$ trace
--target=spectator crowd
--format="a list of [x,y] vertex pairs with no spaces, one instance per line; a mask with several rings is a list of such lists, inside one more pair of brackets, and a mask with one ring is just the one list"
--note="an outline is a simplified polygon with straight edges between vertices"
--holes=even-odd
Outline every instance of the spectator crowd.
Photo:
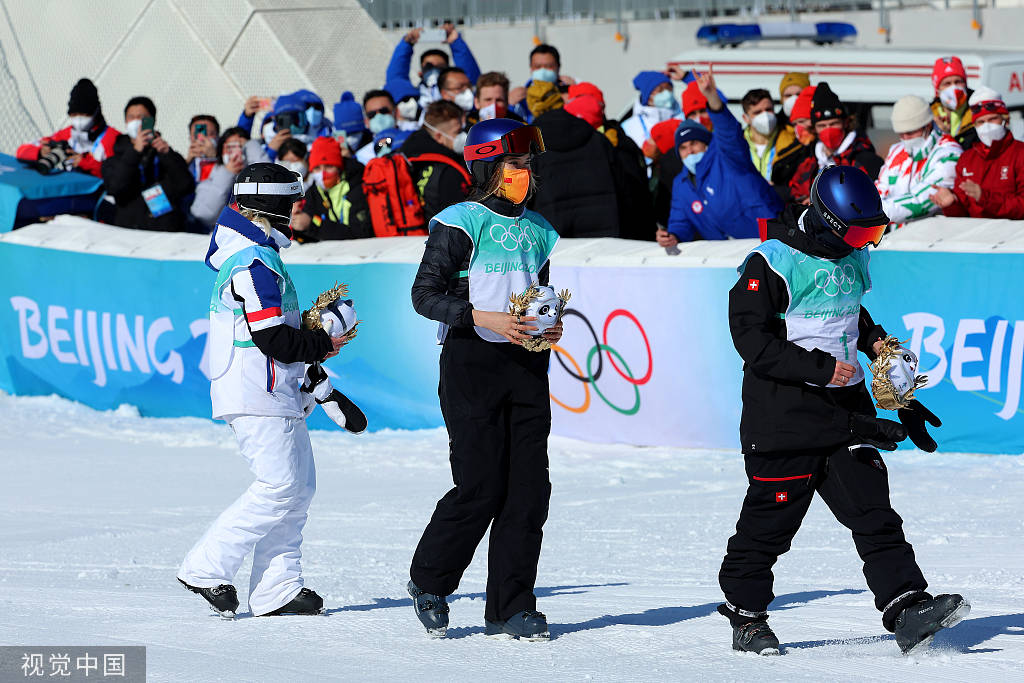
[[600,86],[562,74],[560,53],[552,45],[538,44],[528,55],[531,78],[515,88],[501,71],[483,72],[454,24],[444,24],[449,52],[432,48],[420,54],[414,81],[412,57],[421,29],[410,30],[395,47],[382,86],[357,96],[345,91],[329,110],[320,96],[307,90],[245,100],[236,123],[224,130],[214,115],[196,114],[188,124],[188,149],[179,153],[168,144],[157,127],[157,105],[148,96],[134,96],[123,106],[123,122],[106,120],[95,85],[86,78],[73,85],[68,102],[69,125],[47,137],[19,146],[16,157],[43,172],[75,171],[102,177],[105,195],[101,219],[127,228],[208,233],[223,208],[231,204],[233,179],[247,164],[274,160],[302,177],[306,197],[294,206],[291,227],[298,242],[425,234],[430,217],[467,197],[471,183],[462,155],[468,129],[479,121],[501,117],[530,122],[541,130],[547,151],[533,162],[539,184],[530,206],[545,216],[562,236],[654,239],[667,249],[688,240],[756,237],[759,219],[774,217],[787,202],[808,202],[811,184],[820,169],[832,165],[857,166],[874,179],[893,227],[930,215],[1024,219],[1024,145],[1009,133],[1009,113],[1001,95],[985,85],[970,89],[962,61],[954,56],[935,60],[932,102],[908,94],[893,105],[890,124],[898,139],[883,159],[867,134],[866,126],[826,81],[812,84],[808,74],[795,72],[745,93],[729,93],[742,107],[741,121],[729,109],[711,71],[642,71],[633,80],[637,98],[623,120],[609,118]]

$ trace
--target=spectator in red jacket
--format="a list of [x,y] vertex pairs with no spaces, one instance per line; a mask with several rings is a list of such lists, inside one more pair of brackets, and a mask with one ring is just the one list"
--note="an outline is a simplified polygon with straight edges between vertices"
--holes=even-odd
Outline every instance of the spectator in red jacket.
[[992,89],[982,85],[973,93],[969,101],[970,108],[978,141],[960,157],[956,169],[956,178],[953,189],[939,188],[932,198],[947,216],[968,216],[978,218],[995,218],[1024,219],[1024,143],[1014,139],[1008,128],[1009,113],[1001,95]]
[[91,80],[82,78],[71,90],[68,105],[68,114],[71,125],[35,142],[21,145],[16,152],[16,157],[23,161],[37,161],[41,154],[49,154],[52,142],[63,142],[71,147],[67,162],[78,171],[101,177],[101,162],[112,155],[116,138],[120,133],[112,127],[108,126],[103,116],[96,88]]

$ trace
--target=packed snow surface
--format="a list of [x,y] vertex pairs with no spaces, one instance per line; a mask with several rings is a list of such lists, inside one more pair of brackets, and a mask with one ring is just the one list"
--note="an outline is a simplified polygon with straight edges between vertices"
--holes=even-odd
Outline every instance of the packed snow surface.
[[893,501],[933,592],[962,592],[974,605],[968,620],[937,637],[929,653],[903,658],[872,604],[850,536],[816,499],[790,552],[779,560],[771,623],[783,643],[785,657],[765,658],[730,651],[730,628],[714,608],[721,600],[716,574],[746,486],[739,453],[601,445],[552,437],[550,448],[553,491],[536,591],[552,630],[549,644],[491,640],[483,635],[486,538],[451,602],[451,627],[445,640],[429,640],[414,615],[405,588],[411,554],[437,499],[451,486],[445,432],[381,432],[354,437],[342,432],[313,432],[319,484],[304,535],[303,560],[306,582],[326,599],[327,616],[253,618],[246,611],[247,566],[235,581],[243,607],[236,621],[222,620],[174,580],[179,561],[205,528],[249,483],[250,477],[227,426],[201,419],[143,419],[130,409],[100,413],[57,398],[17,398],[0,394],[0,479],[4,486],[0,536],[0,645],[145,645],[151,681],[460,680],[912,680],[1024,681],[1024,556],[1021,494],[1024,489],[1024,457],[908,452],[887,455]]

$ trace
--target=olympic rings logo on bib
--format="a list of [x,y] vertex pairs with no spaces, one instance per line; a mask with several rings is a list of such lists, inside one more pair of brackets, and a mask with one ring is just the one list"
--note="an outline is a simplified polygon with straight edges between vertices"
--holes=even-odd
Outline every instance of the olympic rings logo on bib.
[[[551,399],[555,404],[572,413],[583,414],[589,409],[591,401],[590,387],[604,403],[617,412],[624,415],[634,415],[639,411],[641,403],[639,387],[649,382],[653,371],[653,357],[650,343],[645,330],[634,314],[624,309],[617,309],[609,313],[605,321],[600,340],[587,317],[577,309],[567,308],[563,314],[563,318],[574,316],[583,321],[594,340],[594,344],[587,354],[583,366],[564,348],[556,344],[552,344],[553,357],[570,376],[583,384],[584,390],[584,399],[580,405],[572,406],[561,401],[552,394]],[[620,352],[608,344],[608,333],[610,324],[618,317],[625,318],[633,323],[641,334],[646,351],[646,372],[641,376],[636,376]],[[598,386],[598,381],[604,373],[604,355],[613,370],[624,380],[633,387],[634,393],[633,406],[624,407],[614,404]]]
[[513,252],[521,250],[529,251],[538,244],[532,236],[528,234],[522,226],[514,225],[493,224],[489,231],[491,239],[507,251]]
[[849,264],[841,266],[836,265],[830,272],[827,268],[821,268],[816,271],[814,276],[815,286],[823,291],[826,296],[833,297],[841,294],[850,294],[856,281],[856,275],[853,266]]

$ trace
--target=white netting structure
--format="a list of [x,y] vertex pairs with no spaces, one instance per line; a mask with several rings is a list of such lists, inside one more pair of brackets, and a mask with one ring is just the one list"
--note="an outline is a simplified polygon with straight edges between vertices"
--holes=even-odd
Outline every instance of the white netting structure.
[[0,40],[0,123],[0,151],[12,154],[19,144],[38,139],[41,135],[41,130],[22,101],[19,86],[10,69],[7,56],[8,46]]

